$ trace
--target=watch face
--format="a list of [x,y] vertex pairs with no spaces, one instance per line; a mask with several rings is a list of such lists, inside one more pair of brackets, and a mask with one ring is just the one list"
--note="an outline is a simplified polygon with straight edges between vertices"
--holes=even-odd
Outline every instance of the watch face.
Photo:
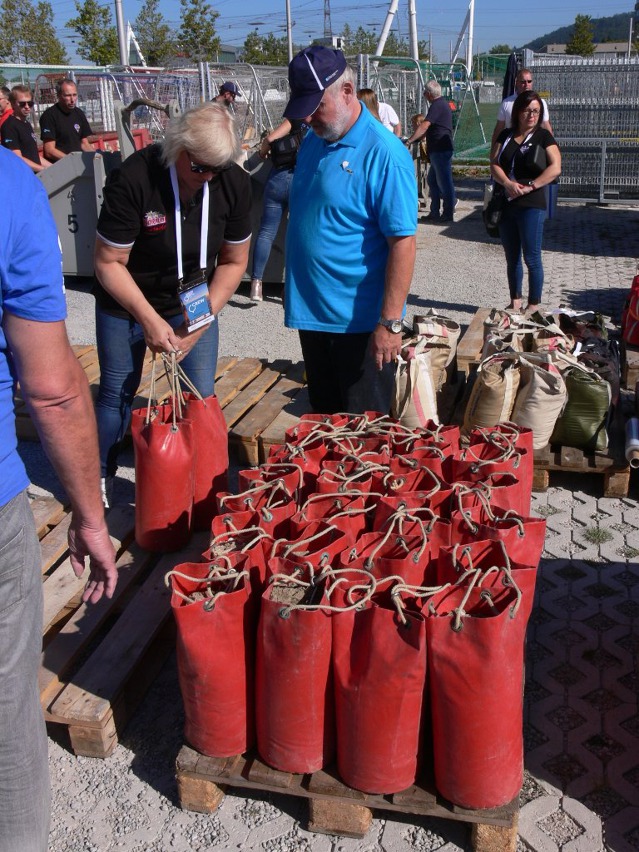
[[401,332],[402,330],[402,322],[400,321],[392,321],[389,326],[391,332],[396,334]]

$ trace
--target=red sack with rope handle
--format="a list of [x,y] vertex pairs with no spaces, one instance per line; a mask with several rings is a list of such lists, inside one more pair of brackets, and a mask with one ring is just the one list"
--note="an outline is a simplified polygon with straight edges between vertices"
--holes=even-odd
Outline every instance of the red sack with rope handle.
[[290,528],[290,519],[297,509],[297,505],[280,479],[272,482],[257,483],[252,487],[238,494],[225,492],[217,494],[218,511],[221,513],[251,511],[257,512],[259,519],[259,526],[274,537],[281,537],[288,536]]
[[630,291],[624,305],[622,313],[621,324],[622,337],[625,343],[634,346],[639,346],[639,273],[633,279]]
[[282,538],[275,541],[272,548],[269,561],[276,557],[298,561],[302,561],[311,566],[318,572],[330,568],[337,560],[342,551],[348,547],[349,540],[344,532],[328,520],[310,522],[306,527],[299,538],[292,540]]
[[416,450],[409,456],[396,456],[391,459],[388,468],[388,473],[374,475],[374,488],[379,488],[383,493],[391,495],[419,491],[428,491],[439,486],[440,482],[444,477],[443,468],[446,459],[441,450],[435,447]]
[[[166,552],[180,550],[190,539],[194,488],[194,444],[192,424],[184,420],[179,399],[174,392],[170,402],[157,403],[155,387],[158,361],[153,360],[150,395],[147,407],[132,410],[131,428],[135,461],[135,539],[139,546],[152,552]],[[172,358],[173,370],[177,370],[176,361]],[[177,379],[171,384],[175,388]]]
[[226,490],[228,483],[228,472],[229,462],[227,425],[216,395],[203,398],[198,394],[188,391],[185,395],[184,421],[191,424],[194,443],[194,478],[193,529],[201,531],[209,530],[212,519],[216,512],[216,493]]
[[172,586],[171,605],[177,627],[177,666],[185,713],[184,739],[197,751],[213,757],[228,757],[243,753],[255,743],[254,706],[254,656],[257,621],[257,607],[249,592],[247,572],[243,570],[244,556],[233,560],[225,558],[206,563],[182,563],[166,575]]
[[406,584],[418,586],[423,583],[425,573],[430,561],[430,546],[425,532],[422,527],[421,535],[415,534],[409,537],[405,537],[397,533],[391,523],[385,532],[363,533],[352,547],[343,551],[338,559],[341,568],[362,569],[368,571],[377,579],[396,577]]
[[227,556],[234,558],[241,555],[246,558],[245,569],[249,572],[252,592],[260,597],[266,584],[266,565],[273,543],[272,536],[255,524],[256,513],[248,512],[219,516],[213,519],[212,530],[213,534],[209,547],[203,554],[203,560],[208,561]]
[[522,496],[521,483],[515,474],[507,473],[500,474],[489,474],[483,480],[471,481],[456,481],[451,487],[452,495],[449,501],[450,512],[458,510],[460,506],[465,508],[482,504],[485,499],[495,508],[505,511],[513,510],[518,511]]
[[534,459],[534,434],[532,429],[509,422],[504,422],[492,427],[472,429],[469,438],[469,446],[472,447],[477,444],[488,444],[498,449],[507,460],[517,453],[521,454],[513,471],[522,484],[522,492],[524,499],[521,508],[521,514],[526,516],[530,515],[530,498],[532,490]]
[[369,601],[362,608],[333,614],[333,658],[337,731],[337,764],[340,777],[349,786],[368,793],[387,794],[398,792],[414,784],[420,769],[420,756],[423,742],[426,665],[426,635],[424,618],[416,607],[411,608],[397,596],[400,606],[394,607],[385,596]]
[[471,809],[498,807],[512,801],[519,794],[523,778],[523,699],[524,641],[527,621],[520,609],[520,593],[514,584],[483,588],[481,571],[476,571],[470,581],[447,588],[433,596],[425,607],[428,655],[429,688],[436,788],[440,794],[454,804]]
[[[398,495],[393,497],[384,496],[378,505],[373,524],[373,530],[384,533],[391,527],[396,530],[398,535],[406,537],[425,535],[429,545],[430,558],[427,566],[429,573],[432,565],[437,559],[440,548],[451,546],[451,521],[437,515],[429,508],[419,505],[415,508],[409,508],[408,502],[403,498],[407,495]],[[391,514],[387,514],[388,508],[392,510]]]
[[238,490],[242,492],[249,491],[257,485],[268,485],[276,482],[281,484],[286,492],[299,504],[303,486],[303,473],[298,465],[291,463],[268,462],[256,468],[238,471]]
[[[335,750],[335,732],[333,686],[331,662],[332,631],[324,580],[315,584],[313,576],[290,576],[277,572],[263,595],[257,638],[256,667],[256,725],[258,750],[261,757],[268,765],[285,772],[300,773],[315,772],[333,761]],[[275,569],[282,567],[283,560],[273,560]]]
[[360,534],[366,530],[366,518],[370,511],[365,507],[363,495],[359,492],[343,493],[311,494],[301,508],[290,520],[290,533],[292,538],[301,538],[309,525],[315,521],[324,520],[343,532],[348,540],[348,544],[352,545]]
[[434,446],[442,451],[445,457],[455,454],[459,450],[460,430],[457,425],[439,425],[432,421],[428,421],[424,427],[410,429],[400,424],[396,425],[390,435],[391,448],[394,454],[405,455],[411,454],[415,449]]

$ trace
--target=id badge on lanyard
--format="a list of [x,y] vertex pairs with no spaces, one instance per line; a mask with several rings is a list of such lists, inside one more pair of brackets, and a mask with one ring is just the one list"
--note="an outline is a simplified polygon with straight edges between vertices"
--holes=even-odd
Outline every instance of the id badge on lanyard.
[[201,270],[200,274],[194,278],[181,283],[178,288],[178,293],[188,333],[214,321],[215,317],[211,311],[206,270]]
[[175,204],[175,222],[177,257],[177,268],[179,283],[177,291],[185,321],[186,327],[189,333],[216,320],[211,308],[206,271],[206,253],[208,237],[209,213],[209,187],[207,182],[203,186],[202,213],[200,240],[200,273],[184,281],[182,253],[181,207],[176,169],[172,164],[170,172]]

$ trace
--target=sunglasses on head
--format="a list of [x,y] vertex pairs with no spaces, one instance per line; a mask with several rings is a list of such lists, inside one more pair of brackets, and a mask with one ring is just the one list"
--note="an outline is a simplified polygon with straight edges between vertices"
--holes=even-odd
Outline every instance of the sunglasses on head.
[[18,101],[18,106],[23,107],[27,106],[32,107],[33,107],[33,100],[30,100],[26,101]]
[[210,165],[197,163],[190,159],[190,168],[192,173],[199,174],[211,173],[216,174],[231,169],[231,163],[223,166],[212,166]]

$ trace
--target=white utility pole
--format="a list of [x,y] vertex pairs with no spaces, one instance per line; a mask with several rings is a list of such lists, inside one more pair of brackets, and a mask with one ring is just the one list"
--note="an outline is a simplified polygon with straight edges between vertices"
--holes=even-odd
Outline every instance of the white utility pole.
[[129,63],[128,50],[126,34],[126,28],[124,22],[123,7],[122,0],[115,0],[116,24],[119,50],[120,60],[120,64],[126,67]]
[[409,39],[410,55],[414,60],[418,60],[419,56],[417,32],[416,11],[416,0],[408,0],[409,26]]

